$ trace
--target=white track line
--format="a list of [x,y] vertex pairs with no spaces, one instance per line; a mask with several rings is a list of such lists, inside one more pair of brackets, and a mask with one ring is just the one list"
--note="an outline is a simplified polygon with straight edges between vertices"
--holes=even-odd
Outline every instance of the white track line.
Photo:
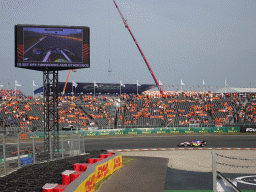
[[24,54],[32,48],[41,41],[45,38],[46,38],[46,36],[40,39],[39,40],[39,41],[34,44],[29,48],[25,51],[24,50]]

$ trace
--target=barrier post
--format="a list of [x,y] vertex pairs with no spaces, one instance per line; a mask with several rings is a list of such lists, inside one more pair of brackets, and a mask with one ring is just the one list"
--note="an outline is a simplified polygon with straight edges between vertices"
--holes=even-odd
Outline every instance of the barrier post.
[[52,151],[52,144],[51,135],[52,137],[51,132],[49,132],[49,136],[50,146],[50,160],[52,161],[53,160]]
[[18,168],[20,168],[20,145],[19,138],[20,134],[18,132],[17,135],[17,142],[18,156]]
[[3,153],[4,167],[4,175],[8,174],[7,173],[6,160],[6,138],[4,133],[3,136]]
[[63,142],[64,144],[63,137],[63,132],[61,133],[62,141],[62,159],[64,159],[64,145]]
[[71,156],[73,156],[73,147],[74,149],[73,142],[73,132],[71,135],[71,143],[70,141],[71,149]]
[[85,141],[84,143],[85,136],[83,136],[83,150],[85,154]]
[[81,153],[80,146],[81,148],[80,143],[80,135],[78,136],[78,140],[79,144],[78,142],[79,152],[79,156]]
[[216,158],[216,154],[215,150],[212,150],[212,165],[213,179],[213,192],[217,192],[217,173]]
[[33,136],[33,160],[34,158],[33,164],[37,163],[36,162],[35,153],[36,153],[35,146],[35,134],[36,133],[32,132]]

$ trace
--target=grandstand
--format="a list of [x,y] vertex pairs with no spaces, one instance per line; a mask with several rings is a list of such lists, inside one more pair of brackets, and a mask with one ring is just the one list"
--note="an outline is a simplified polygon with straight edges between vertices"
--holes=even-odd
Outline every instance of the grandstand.
[[[256,93],[248,93],[248,97],[240,97],[238,93],[217,93],[179,92],[168,92],[162,97],[158,94],[150,94],[147,90],[147,94],[140,94],[138,95],[134,93],[117,95],[98,95],[94,96],[90,94],[89,95],[69,96],[59,97],[59,124],[61,129],[89,129],[93,128],[100,129],[129,128],[172,127],[186,127],[195,124],[201,127],[214,126],[231,126],[250,125],[256,123]],[[39,97],[33,98],[24,96],[20,91],[16,92],[17,98],[15,98],[15,94],[13,90],[1,90],[0,118],[1,126],[6,128],[13,127],[18,127],[27,131],[38,130],[43,130],[43,122],[44,118],[43,109],[43,99]]]

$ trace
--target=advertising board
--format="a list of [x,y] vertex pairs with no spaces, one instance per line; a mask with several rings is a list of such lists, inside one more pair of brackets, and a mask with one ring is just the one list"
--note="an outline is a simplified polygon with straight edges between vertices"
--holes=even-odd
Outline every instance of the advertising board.
[[95,171],[90,174],[76,189],[75,192],[86,191],[86,192],[90,192],[94,191],[95,185],[97,183],[103,179],[104,178],[111,174],[118,169],[122,167],[122,155],[119,155],[104,163],[100,164],[95,167]]
[[81,26],[62,26],[40,25],[15,25],[15,67],[21,68],[30,69],[41,71],[48,70],[64,70],[68,69],[89,68],[90,66],[90,31],[89,27]]

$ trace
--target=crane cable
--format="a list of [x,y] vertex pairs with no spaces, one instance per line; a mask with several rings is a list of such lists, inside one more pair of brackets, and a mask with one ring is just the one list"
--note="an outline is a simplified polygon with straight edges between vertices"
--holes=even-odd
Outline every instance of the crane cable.
[[109,5],[109,0],[108,3],[108,9],[109,23],[109,67],[108,72],[112,72],[112,69],[110,61],[110,18]]

